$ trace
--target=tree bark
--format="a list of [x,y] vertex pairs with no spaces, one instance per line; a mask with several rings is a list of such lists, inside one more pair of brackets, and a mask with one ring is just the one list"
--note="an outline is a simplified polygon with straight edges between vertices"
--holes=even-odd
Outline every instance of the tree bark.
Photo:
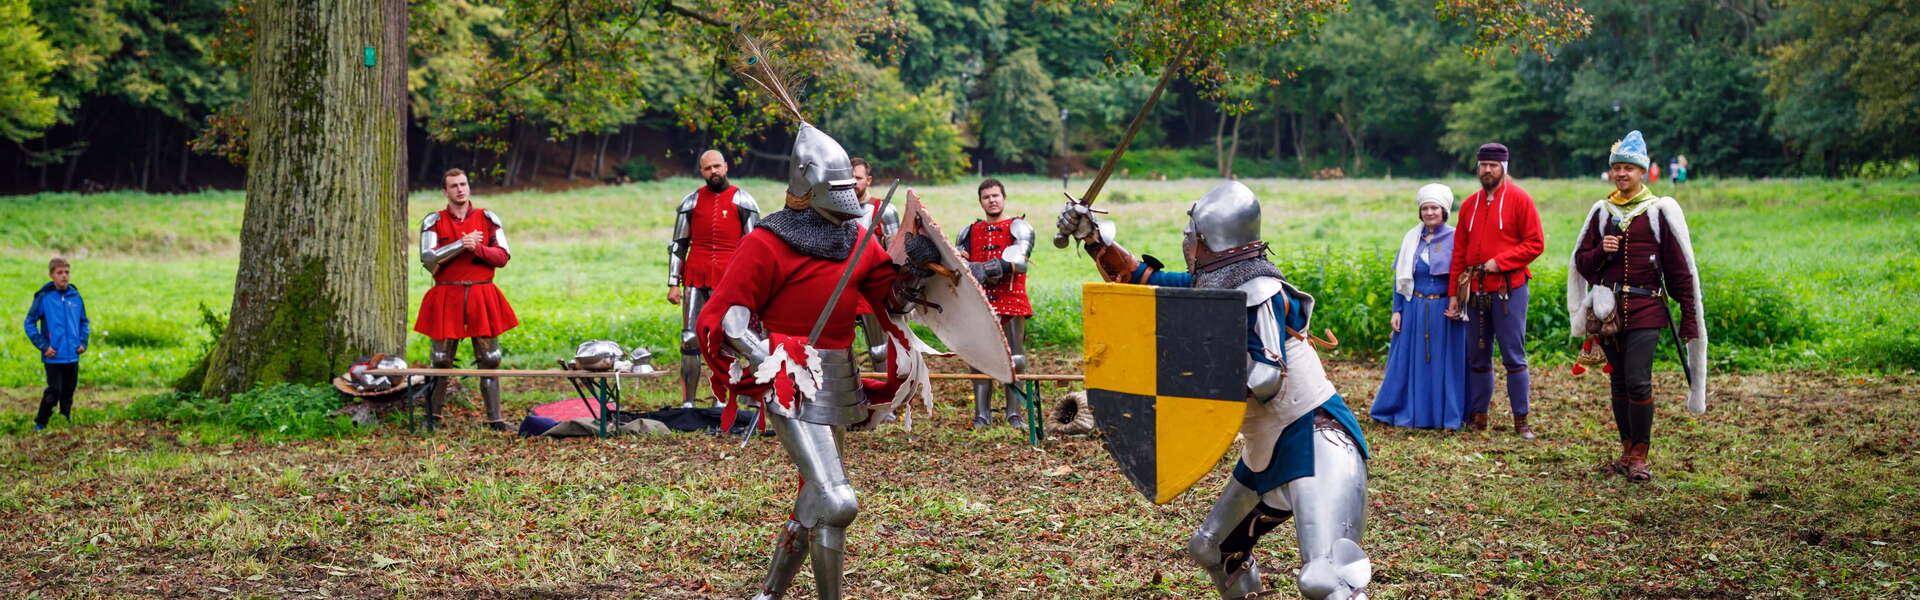
[[610,134],[598,134],[598,139],[597,148],[593,165],[593,171],[592,178],[598,180],[602,178],[607,146],[610,138]]
[[[241,254],[229,324],[204,361],[199,391],[220,398],[258,385],[282,382],[320,383],[343,370],[358,353],[403,353],[407,321],[407,259],[405,110],[407,5],[404,0],[255,0],[250,16],[254,29],[248,121],[251,125],[246,205],[241,234]],[[377,51],[374,68],[362,64],[366,48]]]
[[1292,139],[1295,153],[1296,160],[1302,171],[1302,176],[1308,176],[1307,169],[1307,160],[1304,142],[1304,135],[1300,127],[1300,117],[1299,113],[1290,113]]
[[1236,115],[1233,120],[1233,124],[1231,130],[1231,140],[1226,152],[1223,172],[1223,177],[1232,178],[1234,173],[1233,167],[1237,154],[1237,150],[1240,138],[1240,129],[1243,115]]
[[150,183],[160,144],[162,131],[160,118],[156,117],[150,122],[150,133],[139,177],[139,186],[142,191],[151,191]]
[[418,169],[416,170],[417,176],[422,177],[421,181],[429,181],[437,178],[438,173],[433,173],[433,166],[432,161],[436,147],[436,143],[432,137],[428,136],[425,141],[425,147],[420,160]]
[[1220,177],[1228,177],[1229,171],[1224,142],[1225,128],[1228,118],[1226,111],[1219,111],[1214,139],[1216,154],[1216,167]]
[[566,181],[575,181],[579,164],[580,154],[581,136],[576,135],[570,147],[570,151]]
[[1362,151],[1358,138],[1350,124],[1341,112],[1334,112],[1334,116],[1349,144],[1351,160],[1351,170],[1346,177],[1358,177],[1362,166]]

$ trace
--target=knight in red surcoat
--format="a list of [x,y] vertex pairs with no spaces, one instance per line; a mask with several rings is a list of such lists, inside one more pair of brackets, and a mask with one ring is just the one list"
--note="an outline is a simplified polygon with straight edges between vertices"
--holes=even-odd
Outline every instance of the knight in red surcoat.
[[[1006,201],[1004,184],[989,177],[978,186],[978,200],[985,216],[962,231],[954,244],[985,292],[999,320],[1017,371],[1024,370],[1027,361],[1023,351],[1025,322],[1033,313],[1026,287],[1028,259],[1034,246],[1034,230],[1023,217],[1008,216],[1005,212]],[[991,399],[994,381],[974,382],[975,402],[974,427],[979,428],[989,426],[992,420]],[[1005,419],[1010,426],[1024,427],[1025,422],[1015,393],[1010,390],[1005,393]]]
[[[493,282],[495,271],[509,263],[510,251],[501,219],[495,212],[472,205],[468,177],[459,169],[449,169],[443,176],[443,193],[448,202],[445,208],[428,215],[421,224],[420,257],[423,266],[433,275],[434,284],[423,297],[414,330],[431,339],[430,363],[433,368],[453,368],[459,341],[471,338],[476,367],[483,369],[497,369],[503,356],[497,337],[519,324],[512,308]],[[487,426],[499,431],[507,428],[502,416],[498,378],[481,378],[481,391],[487,415]],[[445,387],[443,378],[434,387],[428,401],[429,427],[444,399]]]
[[667,300],[682,307],[681,356],[682,407],[692,407],[699,388],[701,368],[701,351],[694,327],[698,315],[728,266],[741,239],[759,223],[760,209],[752,195],[730,183],[727,177],[728,163],[718,150],[708,150],[699,157],[699,170],[706,184],[683,197],[679,204],[670,247]]

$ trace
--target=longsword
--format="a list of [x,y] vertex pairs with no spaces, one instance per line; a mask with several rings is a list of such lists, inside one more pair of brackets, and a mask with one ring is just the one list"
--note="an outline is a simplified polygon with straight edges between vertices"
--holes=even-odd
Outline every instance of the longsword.
[[[1104,185],[1118,165],[1120,159],[1124,154],[1164,90],[1178,70],[1192,44],[1189,40],[1181,49],[1165,66],[1162,75],[1149,97],[1135,114],[1123,136],[1092,181],[1087,190],[1080,198],[1075,198],[1069,194],[1065,194],[1069,202],[1088,207],[1096,200]],[[1066,248],[1069,242],[1069,236],[1064,232],[1057,232],[1053,240],[1053,245],[1057,248]]]

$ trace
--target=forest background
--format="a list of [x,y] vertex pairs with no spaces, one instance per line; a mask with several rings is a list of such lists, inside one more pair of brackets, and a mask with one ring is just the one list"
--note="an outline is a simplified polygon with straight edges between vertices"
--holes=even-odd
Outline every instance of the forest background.
[[[1524,177],[1585,177],[1602,171],[1606,146],[1630,127],[1644,130],[1662,168],[1675,155],[1687,155],[1692,176],[1910,175],[1920,147],[1920,83],[1920,19],[1914,2],[1901,0],[1797,1],[1581,2],[1592,31],[1547,53],[1471,50],[1469,27],[1433,17],[1434,5],[1412,0],[1359,0],[1324,20],[1308,39],[1238,53],[1232,60],[1263,78],[1221,86],[1179,78],[1121,165],[1130,176],[1363,177],[1461,174],[1477,144],[1496,138],[1515,148],[1514,173]],[[736,174],[779,175],[787,133],[727,65],[728,39],[706,39],[711,18],[677,3],[591,0],[423,0],[408,3],[408,154],[414,186],[430,186],[432,174],[456,166],[487,175],[484,183],[511,187],[657,178],[691,171],[694,150],[717,146],[737,155]],[[945,182],[963,174],[1022,172],[1054,177],[1094,171],[1155,79],[1111,56],[1116,24],[1104,2],[902,0],[849,5],[842,34],[854,42],[806,68],[816,81],[809,103],[848,147],[876,149],[872,159],[884,174]],[[239,188],[244,181],[249,4],[243,0],[0,0],[0,177],[0,192],[120,189],[172,191]]]

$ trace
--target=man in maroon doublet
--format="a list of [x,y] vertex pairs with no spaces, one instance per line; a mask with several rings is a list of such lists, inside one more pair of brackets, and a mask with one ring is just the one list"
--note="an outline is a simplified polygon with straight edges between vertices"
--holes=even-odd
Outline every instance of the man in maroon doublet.
[[[434,368],[453,368],[459,341],[471,337],[476,366],[483,369],[498,368],[502,355],[497,336],[517,326],[517,319],[510,305],[493,282],[495,270],[506,265],[511,256],[501,219],[494,211],[472,206],[468,178],[460,169],[452,169],[443,174],[443,193],[448,202],[447,207],[426,216],[421,227],[420,256],[422,264],[433,276],[435,282],[422,299],[414,330],[431,339],[430,362]],[[497,377],[481,379],[481,389],[490,429],[505,430]],[[434,386],[428,404],[429,419],[436,414],[444,398],[444,380]]]
[[[1025,287],[1028,258],[1034,245],[1034,231],[1024,218],[1005,215],[1005,185],[989,177],[978,186],[978,200],[985,216],[962,231],[955,243],[956,249],[964,254],[972,273],[981,284],[1000,322],[1017,370],[1024,369],[1026,362],[1023,350],[1024,323],[1033,313]],[[992,381],[976,381],[974,385],[976,405],[974,425],[983,428],[991,423]],[[1023,426],[1022,410],[1010,390],[1005,399],[1005,417],[1009,425]]]
[[681,371],[684,407],[692,407],[697,393],[701,367],[700,349],[694,327],[697,316],[724,273],[741,239],[757,225],[760,213],[757,203],[749,193],[731,184],[727,178],[728,167],[724,156],[716,150],[708,150],[700,156],[699,169],[706,184],[683,197],[678,208],[670,247],[667,301],[682,306]]

